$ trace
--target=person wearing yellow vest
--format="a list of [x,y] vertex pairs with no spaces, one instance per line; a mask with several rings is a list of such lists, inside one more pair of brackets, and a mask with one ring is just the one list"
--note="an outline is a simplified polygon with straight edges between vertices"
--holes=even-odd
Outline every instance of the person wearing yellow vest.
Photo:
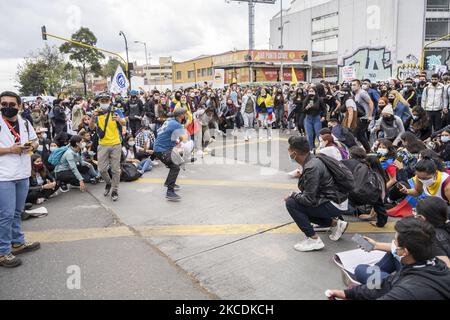
[[[122,140],[121,136],[122,128],[126,126],[126,121],[122,112],[118,109],[113,111],[111,103],[112,101],[109,93],[102,93],[97,96],[97,101],[100,105],[100,109],[94,112],[90,122],[90,126],[91,130],[96,129],[99,139],[99,143],[97,155],[98,161],[98,168],[106,185],[104,196],[106,197],[111,193],[112,201],[117,201],[119,198],[118,190],[120,181],[121,169],[120,165],[122,150]],[[108,171],[111,167],[112,178]]]
[[[273,139],[272,138],[272,125],[275,121],[273,111],[274,113],[274,104],[273,99],[271,95],[267,93],[266,89],[263,88],[260,94],[257,99],[257,108],[256,106],[257,115],[256,117],[259,123],[259,127],[262,127],[267,130],[267,135],[269,140]],[[263,139],[263,136],[261,134],[260,139]]]

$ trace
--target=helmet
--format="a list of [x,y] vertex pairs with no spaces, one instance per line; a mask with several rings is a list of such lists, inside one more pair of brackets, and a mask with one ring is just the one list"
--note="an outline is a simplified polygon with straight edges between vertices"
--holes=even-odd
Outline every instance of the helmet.
[[140,93],[136,90],[133,90],[130,92],[130,96],[134,97],[132,96],[138,96],[139,94]]

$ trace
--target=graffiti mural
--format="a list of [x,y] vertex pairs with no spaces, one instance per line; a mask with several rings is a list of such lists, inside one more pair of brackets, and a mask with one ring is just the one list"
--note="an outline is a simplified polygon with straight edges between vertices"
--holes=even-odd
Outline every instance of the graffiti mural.
[[441,66],[442,64],[441,59],[442,61],[442,56],[440,55],[431,55],[426,58],[427,60],[428,70],[433,70],[437,67],[435,66]]
[[411,54],[406,57],[406,62],[398,66],[397,73],[397,78],[398,80],[403,81],[407,79],[408,78],[413,78],[417,75],[420,75],[421,72],[418,58]]
[[343,64],[339,66],[339,71],[340,77],[342,77],[342,68],[345,66],[353,66],[356,70],[356,75],[357,79],[369,79],[372,81],[378,81],[390,79],[392,76],[392,71],[391,52],[384,47],[379,48],[363,48],[358,50],[350,56],[343,58]]

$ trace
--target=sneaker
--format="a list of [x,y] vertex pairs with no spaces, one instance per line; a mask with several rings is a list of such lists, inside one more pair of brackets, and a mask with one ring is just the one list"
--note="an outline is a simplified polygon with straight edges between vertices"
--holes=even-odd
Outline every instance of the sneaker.
[[112,186],[111,184],[107,184],[105,187],[105,189],[104,196],[106,197],[110,194]]
[[[181,187],[179,185],[175,184],[174,187],[174,191],[180,191],[181,189]],[[168,186],[166,185],[163,186],[166,188],[168,188]]]
[[168,190],[166,196],[166,198],[168,201],[177,202],[181,200],[181,197],[174,192],[176,191]]
[[308,238],[307,239],[300,243],[294,246],[295,250],[301,252],[308,252],[322,250],[325,246],[321,239],[320,238],[316,239]]
[[36,200],[36,204],[39,205],[43,204],[46,200],[45,198],[40,198]]
[[25,210],[31,210],[33,206],[33,204],[31,203],[26,203],[25,208]]
[[337,224],[336,227],[332,227],[330,237],[329,235],[330,240],[334,241],[338,241],[346,231],[348,227],[349,224],[346,222],[341,220],[337,220]]
[[70,186],[66,184],[61,184],[60,189],[59,189],[61,193],[66,193],[70,191]]
[[17,255],[18,255],[35,251],[40,249],[41,246],[39,242],[35,242],[31,243],[19,244],[20,245],[14,244],[12,246],[12,254]]
[[143,176],[145,172],[142,170],[137,170],[138,173],[142,176]]
[[22,261],[18,258],[13,255],[14,254],[10,254],[5,256],[0,256],[0,266],[6,268],[14,268],[20,266],[22,263]]
[[362,284],[358,282],[355,278],[355,276],[346,270],[345,269],[341,269],[342,277],[342,279],[344,283],[347,287],[361,286]]
[[97,178],[92,178],[89,180],[90,184],[95,185],[99,182],[98,181]]
[[117,191],[113,191],[111,195],[112,200],[115,202],[119,200],[119,195]]
[[157,161],[152,161],[152,165],[154,166],[158,166],[161,164]]
[[30,215],[24,211],[23,213],[22,211],[21,220],[24,221],[29,220],[31,217],[31,215]]
[[328,232],[331,230],[331,227],[328,227],[315,224],[312,224],[313,227],[315,232],[319,233],[323,233]]

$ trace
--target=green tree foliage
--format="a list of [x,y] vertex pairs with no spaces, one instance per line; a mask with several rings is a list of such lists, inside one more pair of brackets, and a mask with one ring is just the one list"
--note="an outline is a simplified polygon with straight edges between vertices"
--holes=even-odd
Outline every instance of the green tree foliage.
[[[70,60],[74,63],[76,68],[79,72],[84,86],[84,92],[87,96],[87,77],[90,72],[94,73],[96,75],[100,75],[102,72],[100,61],[106,57],[99,51],[81,46],[66,41],[60,48],[61,53],[68,54]],[[82,27],[81,29],[72,35],[71,39],[75,41],[90,45],[95,47],[97,43],[97,39],[93,32],[87,28]]]

